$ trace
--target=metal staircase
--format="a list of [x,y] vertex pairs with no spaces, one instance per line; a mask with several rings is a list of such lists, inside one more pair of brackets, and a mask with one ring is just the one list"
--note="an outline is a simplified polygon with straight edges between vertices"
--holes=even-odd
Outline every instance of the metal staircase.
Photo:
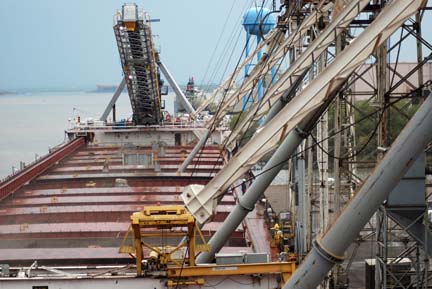
[[122,11],[115,15],[114,30],[121,60],[123,70],[127,85],[133,112],[133,120],[136,125],[157,125],[161,122],[159,80],[159,75],[156,63],[156,54],[153,43],[150,25],[145,21],[143,14],[138,16],[138,7],[134,4],[126,4],[122,6]]

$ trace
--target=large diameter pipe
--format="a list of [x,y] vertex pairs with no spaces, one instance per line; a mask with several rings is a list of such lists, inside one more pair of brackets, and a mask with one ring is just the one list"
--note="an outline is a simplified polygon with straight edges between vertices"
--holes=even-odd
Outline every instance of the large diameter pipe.
[[[222,225],[212,237],[209,241],[210,251],[202,253],[197,258],[197,263],[208,263],[212,261],[215,255],[219,251],[248,214],[254,209],[256,203],[273,180],[283,167],[288,159],[294,154],[297,148],[313,128],[315,123],[330,104],[333,97],[330,96],[323,105],[314,111],[301,122],[297,128],[289,132],[283,141],[263,168],[263,172],[259,175],[246,192],[240,199],[233,211],[232,210]],[[284,106],[284,102],[280,102],[280,105],[274,110],[274,114],[266,116],[271,119]]]
[[209,136],[210,132],[209,128],[208,130],[207,128],[204,134],[200,139],[198,143],[196,144],[191,152],[183,162],[178,170],[178,172],[185,172],[185,171],[188,166],[192,161],[194,157],[198,154],[199,150],[204,146]]
[[272,105],[270,109],[267,113],[266,117],[261,125],[261,126],[265,126],[274,116],[278,114],[281,109],[294,97],[297,90],[300,85],[302,84],[305,77],[308,71],[308,69],[306,69],[295,81],[277,101]]
[[285,285],[283,289],[305,289],[316,288],[325,277],[334,264],[342,261],[345,251],[358,235],[360,231],[387,197],[427,145],[432,139],[432,97],[428,97],[395,141],[385,156],[361,187],[339,217],[321,238],[314,241],[314,246],[308,255],[305,261],[294,273]]
[[209,241],[210,251],[201,253],[196,260],[197,263],[208,263],[212,261],[215,255],[224,245],[227,240],[241,223],[248,213],[254,209],[255,204],[262,194],[285,164],[285,162],[290,155],[293,154],[298,146],[303,140],[304,136],[300,130],[295,129],[290,132],[276,151],[267,163],[263,169],[263,173],[259,175],[248,190],[240,199],[233,211],[228,216],[221,227],[220,227]]
[[[222,225],[215,234],[209,241],[210,251],[201,253],[197,258],[196,263],[207,263],[211,262],[217,252],[219,252],[228,239],[247,215],[250,212],[254,209],[255,204],[266,189],[282,168],[285,162],[282,161],[286,158],[288,152],[290,155],[301,142],[303,138],[300,141],[301,135],[300,130],[295,130],[288,134],[284,141],[263,169],[264,173],[257,177],[251,186],[242,197],[232,212],[227,217]],[[279,100],[272,108],[267,115],[265,121],[271,120],[287,103]],[[192,155],[192,151],[188,157],[188,158]],[[186,163],[186,159],[182,166]]]

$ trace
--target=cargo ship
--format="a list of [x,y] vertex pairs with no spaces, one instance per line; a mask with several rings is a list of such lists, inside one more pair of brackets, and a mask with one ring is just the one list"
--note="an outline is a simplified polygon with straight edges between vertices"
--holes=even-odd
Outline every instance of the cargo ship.
[[[150,16],[135,4],[125,4],[115,13],[113,29],[120,57],[123,76],[102,116],[92,119],[71,118],[66,142],[51,149],[50,153],[0,182],[0,288],[225,288],[428,288],[429,258],[432,254],[431,235],[428,217],[429,198],[426,194],[427,180],[425,169],[432,140],[432,115],[431,80],[423,78],[422,68],[432,57],[419,57],[417,65],[396,81],[387,82],[386,70],[394,71],[398,65],[389,65],[387,40],[398,28],[410,31],[420,45],[428,46],[418,30],[427,2],[418,0],[396,0],[379,3],[363,0],[337,1],[281,1],[280,10],[254,6],[245,12],[242,22],[246,32],[245,57],[203,103],[192,105],[187,95],[196,93],[192,78],[186,96],[155,49]],[[369,91],[375,111],[362,111],[361,118],[376,122],[376,128],[363,146],[357,146],[354,126],[358,120],[352,81],[366,81],[367,67],[377,67],[376,86]],[[389,99],[396,96],[406,101],[404,108],[395,107],[406,117],[402,133],[385,135]],[[125,88],[128,92],[133,114],[130,120],[116,121],[116,101]],[[176,95],[177,114],[166,113],[161,96],[166,92],[164,77]],[[357,159],[376,134],[376,158]],[[358,164],[368,166],[368,177],[360,176]],[[363,65],[373,53],[378,60],[372,65]],[[270,188],[279,175],[284,186]],[[214,102],[217,107],[212,115],[205,110]],[[252,36],[257,39],[255,49],[251,52]],[[362,27],[362,32],[350,34],[351,29]],[[402,83],[409,83],[407,89],[401,89]],[[333,139],[329,148],[329,131]],[[289,65],[282,69],[287,57]]]
[[[181,195],[186,187],[192,185],[206,185],[228,160],[227,152],[220,147],[228,131],[227,127],[221,125],[208,136],[207,145],[199,151],[186,170],[179,172],[179,168],[206,130],[204,122],[195,121],[185,116],[167,116],[163,111],[161,99],[162,90],[161,67],[170,81],[174,81],[161,62],[154,48],[151,30],[145,14],[134,4],[125,4],[115,16],[114,31],[119,50],[124,76],[122,83],[115,89],[114,99],[126,88],[129,94],[134,115],[130,121],[115,121],[115,100],[107,106],[108,113],[97,119],[82,119],[78,116],[69,122],[68,141],[52,149],[48,155],[39,159],[3,181],[1,185],[1,238],[1,288],[27,287],[32,288],[72,288],[78,286],[92,287],[95,280],[101,286],[122,286],[130,288],[159,288],[203,285],[202,278],[195,277],[196,273],[185,273],[194,266],[193,256],[190,252],[195,245],[189,241],[196,238],[196,254],[206,247],[206,242],[218,229],[241,195],[239,187],[230,191],[219,201],[212,220],[200,226],[184,206]],[[221,260],[233,258],[241,259],[242,270],[232,276],[239,276],[238,283],[250,279],[244,272],[259,274],[261,268],[242,262],[247,255],[251,264],[257,261],[268,262],[271,236],[264,218],[264,208],[261,204],[258,211],[239,225],[221,253]],[[131,216],[140,212],[157,220],[153,226],[141,224],[142,250],[139,258],[132,229]],[[270,277],[280,271],[280,265],[266,264],[269,268],[265,283],[276,283],[276,279]],[[225,279],[222,264],[219,272],[204,282],[217,283]],[[192,112],[188,99],[182,93],[180,103],[188,112]],[[166,216],[172,218],[173,225],[163,223]],[[179,270],[169,276],[166,268]],[[114,113],[112,122],[107,122],[107,115]],[[286,265],[285,271],[291,272],[293,264]],[[213,266],[199,269],[213,270]],[[174,90],[180,88],[174,83]],[[233,283],[227,279],[224,283]]]

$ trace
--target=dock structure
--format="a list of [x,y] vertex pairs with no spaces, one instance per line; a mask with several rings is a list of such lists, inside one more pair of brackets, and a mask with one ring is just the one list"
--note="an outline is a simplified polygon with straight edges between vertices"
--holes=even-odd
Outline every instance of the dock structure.
[[[247,20],[259,40],[254,51],[249,51],[249,36],[246,44],[247,54],[214,92],[197,109],[191,106],[154,48],[149,17],[134,4],[125,4],[114,18],[114,29],[124,74],[122,83],[98,123],[78,123],[67,131],[68,141],[43,158],[0,183],[0,264],[6,264],[19,274],[25,266],[24,277],[40,276],[49,271],[48,279],[60,287],[73,288],[65,279],[88,282],[96,276],[107,282],[120,275],[131,288],[145,287],[160,288],[236,287],[273,288],[429,288],[429,259],[432,255],[432,236],[428,216],[430,199],[427,193],[427,171],[432,138],[432,77],[426,69],[432,59],[432,47],[422,34],[421,26],[430,8],[424,0],[371,1],[367,0],[303,1],[283,0],[280,9],[267,10],[261,20],[278,13],[277,23],[266,22],[266,33],[259,34],[263,22]],[[162,118],[159,68],[173,87],[187,114]],[[133,112],[133,122],[107,124],[106,120],[123,87],[127,85]],[[271,186],[282,170],[286,204],[272,204]],[[417,63],[399,63],[403,44],[410,38],[416,43]],[[366,269],[366,277],[363,283],[357,281],[360,266]],[[116,253],[131,233],[134,243]],[[27,281],[5,278],[13,288]],[[212,101],[217,108],[212,115],[204,112]],[[365,254],[364,246],[372,247],[373,257]],[[89,275],[88,270],[93,264],[97,275]],[[201,244],[194,242],[202,233]]]

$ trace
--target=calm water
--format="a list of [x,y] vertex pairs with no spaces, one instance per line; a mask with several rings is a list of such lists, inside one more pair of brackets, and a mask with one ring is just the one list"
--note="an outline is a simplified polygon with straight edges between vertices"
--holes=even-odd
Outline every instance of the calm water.
[[[11,95],[0,95],[0,119],[1,123],[0,134],[0,179],[8,175],[12,172],[12,166],[19,167],[20,161],[28,163],[34,160],[36,154],[40,156],[47,154],[49,148],[62,143],[64,139],[64,132],[68,125],[68,118],[72,118],[79,115],[83,121],[87,117],[98,118],[104,110],[113,93],[96,93],[74,92],[62,93],[56,92],[54,93],[42,93]],[[122,94],[117,103],[117,119],[126,118],[131,117],[131,111],[129,99],[127,94]],[[173,101],[166,101],[168,110],[171,111],[172,107],[170,104]],[[172,95],[168,95],[168,99],[172,99]]]

